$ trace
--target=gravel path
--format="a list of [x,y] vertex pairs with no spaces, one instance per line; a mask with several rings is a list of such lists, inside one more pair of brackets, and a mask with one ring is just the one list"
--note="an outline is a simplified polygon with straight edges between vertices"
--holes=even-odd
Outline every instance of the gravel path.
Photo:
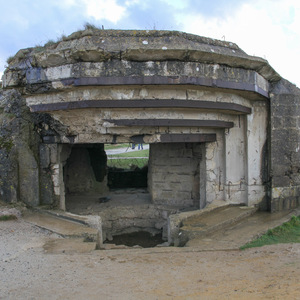
[[199,251],[194,248],[161,248],[95,251],[80,253],[71,248],[63,247],[64,243],[54,243],[58,240],[68,242],[55,235],[31,225],[20,219],[16,221],[0,222],[0,299],[157,299],[300,299],[300,244],[291,244],[271,246],[240,251]]

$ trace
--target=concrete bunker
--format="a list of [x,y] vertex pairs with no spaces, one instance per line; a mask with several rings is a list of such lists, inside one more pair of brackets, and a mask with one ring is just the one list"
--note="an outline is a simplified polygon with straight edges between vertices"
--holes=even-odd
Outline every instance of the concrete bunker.
[[[115,182],[110,184],[110,169],[107,163],[107,155],[104,149],[104,144],[92,144],[67,144],[61,145],[61,159],[59,163],[63,165],[63,181],[59,185],[64,185],[64,196],[59,204],[71,213],[84,214],[96,213],[101,215],[104,239],[113,240],[114,243],[128,241],[129,245],[139,240],[142,246],[152,246],[157,242],[167,241],[167,219],[170,214],[180,211],[200,209],[200,179],[202,155],[205,143],[165,143],[148,145],[150,151],[148,165],[140,169],[135,167],[130,169],[111,169],[111,176]],[[172,167],[172,175],[168,169]],[[128,210],[131,211],[128,217]],[[167,199],[171,199],[168,204]]]
[[[168,226],[169,216],[184,210],[199,209],[227,204],[241,204],[271,211],[286,209],[299,206],[300,177],[299,126],[298,127],[300,90],[285,80],[263,59],[248,55],[235,44],[192,35],[180,32],[160,31],[128,31],[91,29],[77,32],[54,44],[45,46],[42,50],[33,48],[20,50],[11,61],[4,74],[1,101],[3,125],[1,131],[1,154],[0,184],[2,199],[9,202],[22,201],[31,206],[46,205],[78,213],[98,213],[103,221],[104,237],[110,239],[115,235],[145,230],[151,233],[163,232],[162,237],[172,243]],[[107,160],[104,144],[145,143],[150,145],[146,192],[135,190],[131,197],[123,191],[115,194],[111,201],[100,203],[98,199],[108,197],[111,191],[108,185]],[[90,204],[86,206],[87,198],[94,198]]]

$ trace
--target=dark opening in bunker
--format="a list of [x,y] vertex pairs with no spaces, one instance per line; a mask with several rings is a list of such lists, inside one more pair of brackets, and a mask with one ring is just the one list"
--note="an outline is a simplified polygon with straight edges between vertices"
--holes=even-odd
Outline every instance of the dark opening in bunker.
[[64,148],[64,171],[63,173],[65,189],[66,209],[75,213],[96,213],[102,208],[98,204],[109,202],[112,207],[126,204],[131,205],[139,204],[139,198],[142,203],[146,201],[150,203],[150,196],[147,189],[148,167],[149,145],[144,145],[133,149],[131,144],[79,144],[70,146]]
[[66,196],[77,194],[97,194],[101,195],[107,191],[107,184],[105,179],[107,174],[107,158],[103,144],[80,144],[72,146],[69,152],[70,153],[64,165],[64,179]]
[[107,170],[108,174],[108,186],[110,190],[123,188],[147,188],[148,169],[149,149],[149,145],[137,144],[139,145],[131,144],[114,144],[112,145],[105,145],[105,149],[107,154],[108,160],[107,164],[108,168]]
[[165,241],[162,237],[162,233],[152,234],[146,231],[139,231],[137,232],[127,233],[113,236],[113,239],[110,241],[106,241],[107,244],[124,245],[130,247],[139,246],[145,248],[155,247],[155,246],[163,244]]

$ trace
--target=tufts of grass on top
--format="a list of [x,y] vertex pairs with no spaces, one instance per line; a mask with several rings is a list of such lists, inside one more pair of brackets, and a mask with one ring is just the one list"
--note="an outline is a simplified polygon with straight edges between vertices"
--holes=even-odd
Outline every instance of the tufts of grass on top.
[[8,65],[9,64],[12,63],[12,62],[14,58],[14,56],[9,56],[6,61]]
[[87,21],[84,25],[84,30],[99,30],[99,28],[95,25],[88,22]]
[[278,244],[285,243],[300,243],[300,216],[293,216],[290,221],[287,222],[273,229],[268,230],[266,234],[263,235],[257,239],[244,245],[239,249],[243,250],[248,248],[259,247],[266,245]]

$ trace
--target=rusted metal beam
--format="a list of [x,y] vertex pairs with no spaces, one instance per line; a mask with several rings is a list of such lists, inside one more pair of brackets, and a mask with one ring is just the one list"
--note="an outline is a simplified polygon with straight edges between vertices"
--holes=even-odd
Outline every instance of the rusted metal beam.
[[107,122],[112,123],[118,126],[145,126],[150,127],[148,126],[158,127],[156,126],[163,127],[198,127],[221,128],[232,128],[235,123],[231,122],[216,120],[204,120],[184,119],[106,119]]
[[203,101],[195,100],[187,100],[151,99],[144,99],[142,100],[86,100],[67,102],[52,103],[46,104],[31,105],[30,107],[32,112],[42,112],[64,110],[80,109],[91,108],[188,108],[206,110],[221,110],[229,113],[240,114],[251,114],[251,108],[237,104],[233,103],[221,102]]
[[269,98],[268,92],[264,90],[255,84],[252,83],[227,81],[219,79],[208,78],[188,76],[160,76],[156,75],[154,76],[114,76],[106,77],[108,76],[93,77],[71,78],[62,80],[62,83],[67,86],[69,85],[80,86],[87,86],[130,85],[191,85],[230,89],[244,91],[254,92],[259,94],[267,98]]

